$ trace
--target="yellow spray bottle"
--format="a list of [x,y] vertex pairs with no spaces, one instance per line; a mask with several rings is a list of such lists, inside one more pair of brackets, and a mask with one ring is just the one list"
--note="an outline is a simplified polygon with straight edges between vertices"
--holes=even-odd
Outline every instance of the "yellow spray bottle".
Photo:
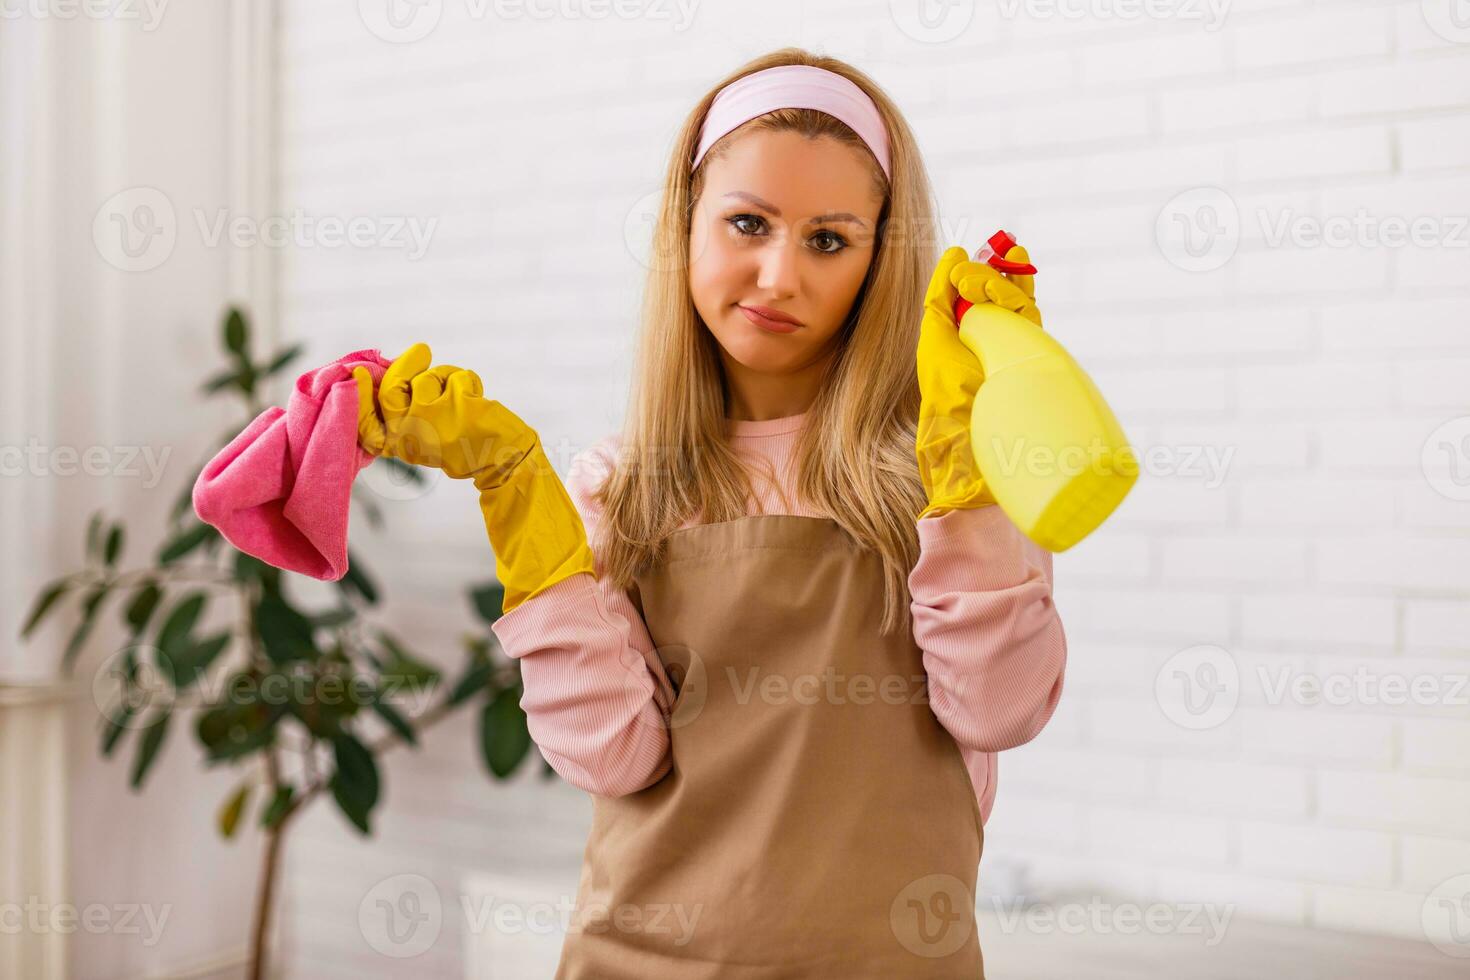
[[[1053,552],[1065,551],[1097,528],[1118,506],[1138,479],[1137,459],[1113,413],[1093,381],[1060,344],[1031,321],[992,302],[973,305],[961,297],[954,308],[960,339],[977,357],[986,375],[975,396],[971,422],[972,445],[976,463],[995,499],[1020,530],[1039,545]],[[1002,272],[1036,273],[1036,267],[1004,259],[1016,241],[1002,229],[974,257]]]

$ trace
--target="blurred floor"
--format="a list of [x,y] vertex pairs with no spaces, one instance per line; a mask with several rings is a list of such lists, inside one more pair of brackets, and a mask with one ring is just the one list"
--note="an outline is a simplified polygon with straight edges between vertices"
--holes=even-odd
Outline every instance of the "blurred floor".
[[1470,975],[1470,961],[1451,958],[1425,942],[1303,928],[1232,917],[1218,944],[1206,946],[1205,935],[1135,933],[1131,935],[1057,929],[1044,932],[1004,926],[1015,918],[988,908],[980,915],[980,932],[988,980],[1152,980],[1241,980],[1245,978],[1278,978],[1288,980],[1462,980]]
[[[1470,975],[1470,963],[1444,955],[1425,942],[1312,929],[1232,917],[1219,942],[1208,943],[1209,930],[1155,934],[1140,928],[1109,933],[1061,928],[1044,929],[1017,927],[1019,913],[985,907],[978,918],[988,980],[1232,980],[1264,978],[1286,980],[1461,980]],[[444,974],[470,980],[550,980],[559,957],[559,938],[525,935],[500,938],[476,952],[475,939],[465,948],[469,956],[460,974]],[[362,958],[313,962],[308,952],[270,971],[276,980],[293,980],[298,977],[423,977],[422,968],[411,960],[365,954]],[[245,980],[245,969],[235,968],[187,970],[167,975],[170,980]],[[506,887],[507,878],[493,874],[499,890]]]

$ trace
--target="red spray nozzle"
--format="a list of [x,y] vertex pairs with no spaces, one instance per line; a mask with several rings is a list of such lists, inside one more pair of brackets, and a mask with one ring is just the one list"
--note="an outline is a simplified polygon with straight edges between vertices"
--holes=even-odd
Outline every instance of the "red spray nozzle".
[[[983,262],[1003,273],[1033,275],[1037,273],[1037,268],[1032,263],[1021,263],[1007,260],[1004,256],[1017,244],[1015,238],[1003,229],[993,234],[975,254],[974,261]],[[955,318],[957,323],[961,321],[965,312],[974,304],[960,296],[955,303]]]
[[1021,263],[1008,260],[1004,257],[1017,243],[1013,236],[1004,230],[998,230],[976,254],[976,261],[983,261],[1000,271],[1005,273],[1034,275],[1038,271],[1032,263]]

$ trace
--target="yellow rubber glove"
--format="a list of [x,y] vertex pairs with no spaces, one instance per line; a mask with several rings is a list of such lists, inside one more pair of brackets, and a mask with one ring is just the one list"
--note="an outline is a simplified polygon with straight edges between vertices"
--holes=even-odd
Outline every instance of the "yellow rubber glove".
[[430,367],[431,353],[427,344],[415,344],[389,365],[375,394],[372,375],[362,366],[353,370],[359,393],[358,443],[374,454],[392,456],[413,464],[437,467],[453,478],[471,478],[480,493],[480,506],[495,557],[497,578],[504,588],[502,614],[563,579],[584,571],[595,575],[594,561],[581,517],[542,449],[538,434],[498,401],[484,399],[482,382],[475,372],[448,365]]
[[[953,307],[960,296],[973,303],[995,302],[1041,325],[1041,314],[1034,301],[1034,276],[1026,275],[1007,276],[984,263],[972,261],[963,247],[951,246],[941,256],[926,291],[916,361],[921,398],[915,447],[920,474],[929,502],[919,515],[919,520],[955,509],[971,509],[996,504],[974,459],[971,441],[971,418],[975,395],[985,376],[978,358],[960,341]],[[1030,262],[1025,249],[1018,245],[1007,251],[1006,260]]]

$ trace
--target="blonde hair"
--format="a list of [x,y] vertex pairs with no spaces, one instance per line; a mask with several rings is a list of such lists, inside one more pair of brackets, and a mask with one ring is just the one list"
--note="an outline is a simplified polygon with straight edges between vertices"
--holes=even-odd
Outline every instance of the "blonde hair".
[[[602,510],[595,550],[601,574],[626,590],[640,571],[660,556],[664,539],[697,514],[702,524],[743,518],[754,492],[743,463],[726,441],[726,407],[722,365],[716,341],[698,315],[688,286],[690,216],[708,166],[745,132],[795,130],[806,137],[828,136],[863,150],[883,201],[870,267],[840,334],[842,338],[795,449],[797,495],[817,512],[828,516],[883,560],[885,593],[884,634],[909,621],[908,576],[918,557],[916,518],[927,502],[914,455],[919,395],[914,363],[924,291],[937,256],[931,188],[911,132],[893,102],[863,73],[839,60],[788,47],[753,60],[710,89],[688,116],[674,144],[654,234],[631,396],[615,466],[594,495]],[[719,140],[692,174],[690,166],[706,113],[718,91],[741,76],[778,65],[814,65],[846,76],[871,97],[884,120],[890,139],[892,183],[855,133],[835,117],[811,109],[783,109],[752,119]]]

